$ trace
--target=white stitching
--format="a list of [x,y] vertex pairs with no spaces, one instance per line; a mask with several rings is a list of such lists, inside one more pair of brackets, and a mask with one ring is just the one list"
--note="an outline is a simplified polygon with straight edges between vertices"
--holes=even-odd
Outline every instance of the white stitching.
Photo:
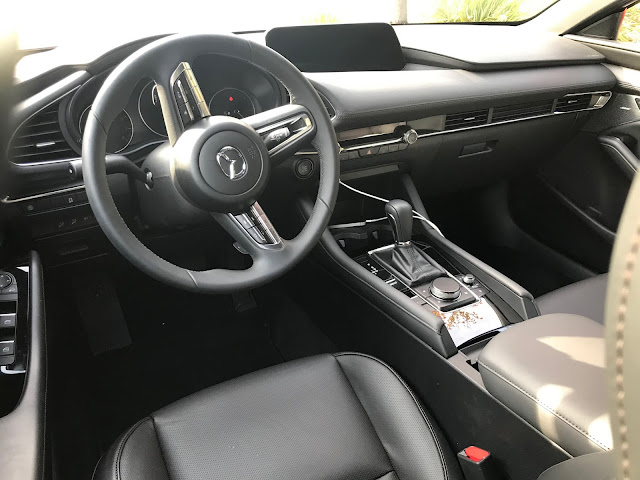
[[626,263],[622,278],[622,284],[620,292],[620,296],[615,329],[616,333],[616,339],[615,350],[616,354],[615,365],[616,403],[617,407],[616,412],[619,424],[618,432],[620,436],[620,450],[622,454],[622,469],[623,479],[630,479],[630,466],[628,430],[626,418],[626,409],[624,399],[625,395],[624,380],[624,335],[625,331],[631,280],[637,259],[640,246],[640,222],[639,222],[626,259]]
[[570,426],[572,427],[589,439],[605,450],[610,450],[611,448],[601,443],[600,441],[593,437],[587,432],[567,418],[556,411],[551,407],[540,400],[531,394],[491,368],[484,363],[478,361],[478,364],[484,368],[528,397],[537,404],[545,408],[550,413],[562,420]]

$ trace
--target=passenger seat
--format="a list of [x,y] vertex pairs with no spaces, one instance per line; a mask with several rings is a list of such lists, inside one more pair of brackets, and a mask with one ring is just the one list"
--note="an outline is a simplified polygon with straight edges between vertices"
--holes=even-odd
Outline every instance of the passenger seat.
[[544,295],[535,300],[542,315],[562,313],[580,315],[591,319],[601,324],[604,324],[604,314],[605,302],[608,278],[608,274],[602,274],[564,287]]

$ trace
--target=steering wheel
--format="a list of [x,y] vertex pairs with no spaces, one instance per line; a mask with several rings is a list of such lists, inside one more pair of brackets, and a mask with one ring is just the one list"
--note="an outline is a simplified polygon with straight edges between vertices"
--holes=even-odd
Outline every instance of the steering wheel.
[[[99,91],[90,111],[83,136],[82,170],[88,198],[98,223],[114,246],[135,266],[160,281],[184,289],[208,293],[222,293],[259,286],[283,274],[305,256],[319,240],[329,221],[337,197],[339,169],[338,145],[328,113],[314,88],[294,65],[273,50],[237,36],[212,34],[170,36],[153,42],[134,53],[113,70]],[[150,180],[159,171],[151,191],[169,186],[180,197],[179,201],[166,202],[157,208],[171,208],[172,203],[182,203],[200,212],[208,212],[252,258],[252,266],[243,270],[214,269],[205,271],[195,271],[180,267],[157,256],[134,235],[120,215],[108,188],[105,157],[107,133],[113,121],[126,104],[135,87],[144,78],[151,78],[156,84],[169,139],[168,145],[159,147],[154,166],[147,174]],[[291,103],[244,119],[210,115],[189,61],[203,54],[218,54],[247,62],[269,73],[284,85],[290,93]],[[290,241],[281,238],[258,203],[268,181],[271,164],[294,153],[310,141],[318,153],[320,180],[314,209],[300,233]],[[161,183],[162,170],[168,173]]]

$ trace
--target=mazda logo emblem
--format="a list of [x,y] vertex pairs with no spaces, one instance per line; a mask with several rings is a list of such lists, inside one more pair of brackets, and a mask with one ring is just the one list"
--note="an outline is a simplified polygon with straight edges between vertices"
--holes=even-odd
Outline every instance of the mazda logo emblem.
[[224,146],[218,153],[216,157],[218,165],[219,165],[223,173],[231,180],[239,180],[246,175],[248,167],[246,159],[242,152],[236,148],[231,146]]

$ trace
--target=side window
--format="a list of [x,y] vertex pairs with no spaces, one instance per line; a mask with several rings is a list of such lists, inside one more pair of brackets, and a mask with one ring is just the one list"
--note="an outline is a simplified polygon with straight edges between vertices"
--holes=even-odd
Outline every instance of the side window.
[[640,43],[640,3],[638,3],[626,10],[619,29],[617,40],[621,42],[627,42]]

